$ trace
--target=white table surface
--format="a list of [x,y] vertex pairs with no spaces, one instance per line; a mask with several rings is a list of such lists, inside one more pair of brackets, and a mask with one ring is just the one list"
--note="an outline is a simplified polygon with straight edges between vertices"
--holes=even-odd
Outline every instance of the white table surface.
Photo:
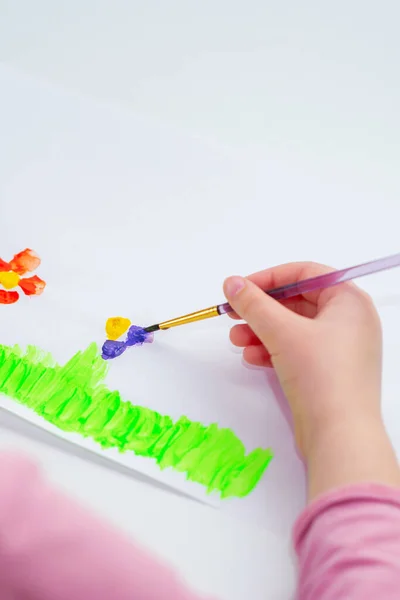
[[[295,153],[318,171],[337,172],[342,186],[363,182],[379,215],[379,197],[400,189],[398,165],[400,155],[399,86],[400,39],[397,32],[400,10],[395,0],[380,3],[356,1],[331,3],[251,1],[247,2],[127,1],[72,0],[66,3],[0,0],[0,59],[11,67],[89,96],[121,104],[135,112],[198,134],[238,150],[282,156]],[[226,600],[290,598],[295,583],[286,570],[289,541],[231,519],[215,510],[180,497],[118,469],[110,469],[106,463],[7,415],[1,415],[0,447],[24,450],[38,461],[53,481],[171,561],[196,589]],[[379,218],[379,228],[369,232],[371,239],[382,239],[382,254],[395,249],[385,239],[384,219]],[[354,221],[355,244],[370,259],[368,237]],[[283,566],[271,576],[264,561],[272,551]],[[388,345],[389,369],[395,369],[397,345],[394,340]],[[322,206],[327,218],[335,206]],[[392,423],[392,435],[399,437],[399,427]],[[386,311],[399,300],[394,298],[386,302]]]

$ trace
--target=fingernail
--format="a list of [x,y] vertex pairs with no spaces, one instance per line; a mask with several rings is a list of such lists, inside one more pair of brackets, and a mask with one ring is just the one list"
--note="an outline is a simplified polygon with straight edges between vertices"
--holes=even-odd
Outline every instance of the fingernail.
[[238,276],[234,276],[227,279],[224,284],[224,289],[226,296],[231,298],[235,296],[244,288],[245,284],[244,278]]

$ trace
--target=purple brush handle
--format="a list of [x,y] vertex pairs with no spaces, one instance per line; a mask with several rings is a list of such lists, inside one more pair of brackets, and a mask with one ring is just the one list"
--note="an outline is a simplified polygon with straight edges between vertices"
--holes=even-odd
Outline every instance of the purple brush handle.
[[[310,292],[330,287],[346,281],[400,266],[400,254],[391,256],[354,266],[297,282],[267,291],[265,292],[276,300],[281,300]],[[219,314],[224,314],[234,311],[228,302],[217,306]]]

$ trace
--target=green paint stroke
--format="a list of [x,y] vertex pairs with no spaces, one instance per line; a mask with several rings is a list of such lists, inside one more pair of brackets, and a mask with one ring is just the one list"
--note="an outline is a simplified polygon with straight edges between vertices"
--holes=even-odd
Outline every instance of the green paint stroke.
[[0,392],[35,411],[39,415],[62,430],[77,433],[93,439],[104,448],[116,448],[121,452],[132,451],[137,455],[154,459],[162,470],[168,467],[186,473],[187,479],[203,484],[209,492],[219,491],[222,498],[246,496],[253,490],[273,457],[271,449],[256,449],[246,455],[244,445],[230,429],[221,429],[215,424],[207,426],[194,422],[183,416],[175,422],[169,417],[144,407],[134,406],[128,401],[122,401],[119,391],[110,391],[104,383],[109,365],[100,357],[96,344],[91,344],[85,351],[76,353],[64,366],[57,365],[51,355],[33,346],[28,346],[25,354],[18,346],[10,347],[0,345]]

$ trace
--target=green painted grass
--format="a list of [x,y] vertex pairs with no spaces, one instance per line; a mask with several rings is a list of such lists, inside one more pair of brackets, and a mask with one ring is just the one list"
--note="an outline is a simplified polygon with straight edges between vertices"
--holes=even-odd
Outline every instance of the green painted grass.
[[64,366],[57,365],[50,354],[30,345],[24,353],[19,346],[11,347],[0,345],[0,392],[31,409],[46,420],[64,431],[77,433],[94,440],[104,448],[116,448],[121,452],[133,451],[136,455],[155,460],[161,469],[169,467],[186,474],[187,479],[202,484],[210,492],[217,490],[222,498],[246,496],[254,489],[273,457],[271,449],[256,449],[246,455],[245,447],[231,429],[220,428],[215,424],[207,426],[194,422],[183,416],[175,422],[169,417],[145,407],[136,406],[122,399],[119,392],[109,390],[104,383],[108,368],[107,364],[100,356],[96,344],[91,344],[86,350],[75,354]]

